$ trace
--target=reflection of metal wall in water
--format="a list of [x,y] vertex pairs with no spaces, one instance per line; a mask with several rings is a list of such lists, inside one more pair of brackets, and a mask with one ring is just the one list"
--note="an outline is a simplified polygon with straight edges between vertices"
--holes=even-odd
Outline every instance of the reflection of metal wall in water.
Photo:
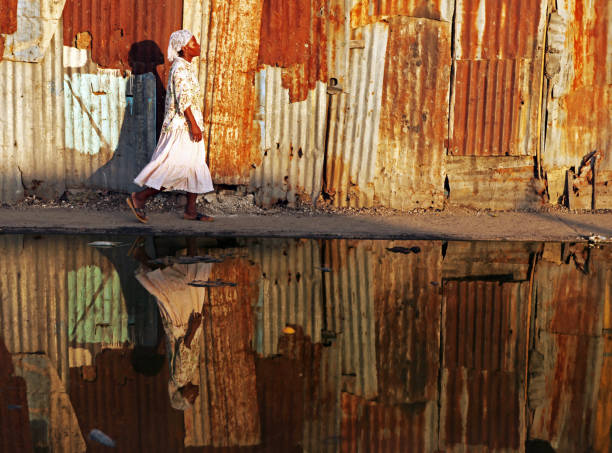
[[243,258],[235,258],[213,265],[210,280],[219,280],[238,284],[233,286],[209,288],[203,312],[203,330],[199,372],[200,393],[195,406],[185,412],[185,445],[222,447],[239,446],[251,446],[259,444],[261,439],[260,417],[256,385],[255,354],[251,352],[254,331],[253,304],[258,294],[257,281],[258,268]]
[[[161,356],[160,369],[156,374],[147,375],[134,369],[134,351],[130,348],[105,350],[96,357],[95,365],[87,367],[73,367],[70,371],[70,397],[81,431],[87,435],[93,429],[99,429],[116,442],[119,449],[127,451],[150,451],[179,452],[184,451],[184,435],[183,414],[171,407],[168,392],[168,362],[166,356]],[[146,360],[153,360],[149,357],[140,359],[142,364]]]
[[57,374],[56,366],[46,355],[38,354],[14,354],[12,358],[16,375],[23,377],[27,387],[27,400],[33,444],[39,449],[48,449],[48,451],[85,452],[87,447],[65,385]]
[[84,237],[77,239],[65,237],[36,239],[22,236],[4,236],[1,243],[3,252],[0,260],[2,293],[0,319],[3,334],[7,347],[11,353],[45,353],[56,367],[63,382],[67,382],[69,366],[90,365],[96,353],[105,348],[117,348],[127,343],[152,344],[151,338],[156,332],[156,307],[145,291],[132,280],[134,266],[120,266],[119,270],[108,257],[118,261],[111,251],[106,258],[100,251],[87,246],[88,238]]
[[596,427],[596,415],[604,346],[605,342],[602,333],[604,322],[610,315],[604,313],[609,293],[609,288],[607,264],[601,259],[600,251],[581,244],[549,246],[548,258],[539,264],[536,273],[534,295],[538,316],[535,321],[537,336],[530,355],[530,373],[534,375],[529,384],[530,408],[533,415],[533,423],[529,429],[532,436],[549,440],[553,447],[562,451],[577,451],[592,441]]
[[508,244],[503,246],[493,243],[449,243],[444,260],[444,299],[442,328],[440,446],[447,451],[462,451],[465,445],[479,446],[494,451],[515,451],[526,441],[524,427],[526,422],[524,415],[525,395],[525,371],[527,364],[526,350],[529,333],[530,263],[534,254],[529,245]]

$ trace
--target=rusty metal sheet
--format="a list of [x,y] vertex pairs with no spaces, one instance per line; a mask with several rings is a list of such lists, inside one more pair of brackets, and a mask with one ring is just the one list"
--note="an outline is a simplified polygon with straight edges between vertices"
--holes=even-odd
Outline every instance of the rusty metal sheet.
[[465,206],[480,209],[507,210],[518,209],[531,209],[539,207],[543,204],[543,196],[544,186],[534,178],[534,160],[533,156],[515,157],[511,156],[494,158],[490,157],[462,156],[446,156],[446,172],[449,187],[448,202],[451,206]]
[[479,0],[462,0],[457,3],[455,18],[454,67],[452,85],[451,115],[448,152],[452,155],[488,156],[535,155],[539,138],[539,115],[541,95],[543,47],[547,8],[547,0],[534,0],[487,2]]
[[254,334],[253,305],[260,293],[257,283],[258,269],[244,258],[233,258],[213,265],[209,279],[237,283],[235,287],[211,288],[203,307],[203,331],[199,371],[199,396],[194,406],[184,411],[185,429],[185,446],[237,447],[258,445],[261,440],[260,417],[256,386],[256,375],[254,355],[250,351]]
[[[612,423],[612,335],[606,334],[603,339],[604,343],[602,364],[598,395],[598,400],[596,404],[597,410],[595,417],[594,450],[603,452],[612,450],[612,440],[609,434]],[[608,325],[607,330],[612,326]]]
[[562,265],[546,261],[539,264],[536,271],[534,292],[538,315],[535,320],[535,326],[538,333],[530,354],[530,373],[532,377],[529,382],[530,402],[533,418],[529,433],[536,438],[547,439],[556,450],[563,451],[574,451],[591,442],[596,422],[597,398],[604,347],[603,328],[608,324],[608,315],[603,310],[608,307],[609,284],[607,264],[599,250],[591,252],[585,244],[563,244],[561,248]]
[[[92,366],[70,368],[70,382],[69,395],[81,429],[85,436],[93,429],[99,429],[113,439],[121,450],[130,451],[153,451],[180,452],[184,451],[184,436],[183,413],[172,408],[168,395],[168,360],[162,355],[154,356],[148,355],[142,356],[132,348],[104,350],[97,358]],[[147,375],[135,369],[134,363],[141,363],[148,361],[147,366],[154,368],[154,363],[159,363],[159,370],[156,374]],[[114,404],[108,404],[111,397]],[[101,445],[99,449],[108,449]],[[152,374],[149,368],[146,373]]]
[[[92,61],[104,68],[110,68],[122,70],[130,70],[136,74],[142,74],[149,71],[155,73],[164,88],[171,65],[165,58],[170,34],[174,31],[182,28],[183,10],[183,0],[140,0],[136,2],[124,2],[120,0],[66,0],[63,16],[64,46],[90,49]],[[82,38],[81,34],[89,34],[90,43]],[[160,105],[163,110],[163,95]]]
[[343,91],[331,96],[329,114],[328,139],[323,175],[323,196],[331,200],[335,206],[371,206],[374,201],[372,182],[375,174],[380,118],[382,89],[388,33],[388,26],[382,22],[360,28],[356,32],[360,41],[350,48],[349,61],[345,85],[338,87]]
[[184,0],[183,25],[192,31],[201,42],[202,52],[199,63],[199,80],[205,97],[204,114],[205,127],[204,136],[208,151],[207,159],[214,182],[218,184],[247,185],[252,168],[261,165],[261,156],[257,142],[260,136],[258,124],[254,120],[257,99],[254,80],[257,64],[263,0],[242,0],[230,3],[217,0]]
[[415,451],[426,452],[436,451],[437,441],[437,434],[436,423],[438,412],[437,403],[434,401],[424,404],[402,405],[390,405],[364,399],[343,391],[341,399],[342,409],[342,421],[341,425],[342,441],[340,452],[345,453],[372,451],[387,453],[402,451]]
[[467,451],[509,452],[521,451],[526,439],[526,432],[523,428],[525,398],[520,374],[500,371],[489,372],[475,369],[457,368],[453,369],[444,369],[441,386],[440,438],[439,447],[441,451],[457,453]]
[[0,24],[0,29],[8,29],[2,37],[3,54],[0,59],[22,62],[36,63],[42,61],[46,54],[51,40],[58,27],[65,0],[35,0],[31,1],[18,1],[15,9],[14,1],[9,1],[0,12],[8,14]]
[[331,198],[334,205],[358,207],[380,205],[401,209],[441,207],[443,200],[443,168],[444,138],[447,132],[450,50],[450,27],[448,23],[395,16],[386,23],[378,23],[355,30],[356,42],[364,42],[351,49],[349,85],[342,88],[346,92],[333,97],[330,113],[329,139],[324,176],[324,197]]
[[450,67],[450,24],[443,22],[398,17],[389,19],[389,35],[385,60],[385,75],[383,83],[377,158],[377,172],[374,182],[377,204],[398,209],[429,208],[441,208],[443,204],[444,139],[447,135]]
[[541,57],[544,38],[544,31],[546,22],[547,0],[501,0],[493,2],[482,0],[457,0],[455,11],[455,25],[456,29],[454,46],[455,58],[459,60],[492,59],[515,59],[524,58],[533,59]]
[[538,141],[538,117],[540,105],[540,94],[542,63],[541,59],[524,59],[458,60],[454,62],[450,143],[448,151],[450,155],[485,156],[535,155]]
[[45,354],[17,354],[12,357],[15,368],[15,374],[23,378],[26,383],[30,425],[37,428],[32,430],[32,441],[37,449],[48,449],[48,451],[85,452],[87,447],[65,385],[59,377],[55,365]]
[[48,47],[47,54],[41,62],[36,64],[19,62],[4,61],[0,62],[0,174],[0,200],[9,202],[21,199],[25,193],[31,193],[44,198],[55,198],[65,191],[64,128],[64,113],[61,27],[57,27],[56,32]]
[[350,15],[351,27],[355,28],[386,19],[392,16],[408,16],[451,22],[455,4],[455,0],[354,0]]
[[283,88],[288,89],[290,102],[298,102],[306,99],[310,91],[314,90],[317,81],[327,82],[328,78],[327,42],[328,16],[332,13],[327,2],[323,0],[301,0],[289,2],[282,0],[263,0],[258,60],[259,66],[265,65],[282,68],[282,76]]
[[268,207],[278,202],[287,202],[289,206],[294,206],[299,202],[312,204],[320,195],[324,155],[327,111],[327,98],[326,87],[323,83],[317,82],[315,89],[310,91],[305,101],[290,103],[289,90],[282,87],[282,69],[267,66],[256,74],[258,106],[256,117],[261,137],[259,143],[262,163],[251,172],[250,189],[256,192],[257,205]]
[[529,282],[488,281],[468,280],[452,280],[444,282],[445,312],[444,339],[444,367],[448,369],[460,368],[515,373],[521,373],[525,366],[525,351],[528,332],[526,330],[527,318]]
[[[377,401],[387,404],[405,404],[437,400],[440,344],[440,333],[442,297],[440,284],[442,280],[442,244],[438,242],[413,242],[396,241],[392,242],[375,243],[375,259],[378,263],[375,268],[373,281],[374,287],[374,301],[376,320],[376,353],[378,384],[378,394]],[[420,252],[405,254],[388,251],[394,247],[419,248]]]
[[532,256],[540,250],[540,245],[535,243],[519,242],[484,242],[450,241],[447,246],[443,264],[443,278],[447,279],[458,280],[465,278],[481,277],[482,281],[493,277],[510,279],[516,281],[529,280]]
[[546,439],[556,451],[579,451],[585,445],[591,445],[596,421],[596,409],[601,359],[603,352],[603,340],[601,336],[555,334],[541,329],[535,343],[535,352],[530,353],[537,356],[538,367],[529,370],[533,375],[529,383],[530,399],[529,403],[533,418],[529,430],[531,438]]

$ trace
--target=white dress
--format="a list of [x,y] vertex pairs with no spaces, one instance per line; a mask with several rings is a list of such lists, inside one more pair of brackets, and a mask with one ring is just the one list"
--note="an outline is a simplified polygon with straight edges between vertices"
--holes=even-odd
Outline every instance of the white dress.
[[200,129],[204,130],[202,110],[203,100],[199,84],[191,63],[179,57],[174,60],[169,76],[166,98],[164,123],[158,143],[151,160],[133,181],[137,184],[160,190],[163,186],[166,190],[181,190],[193,193],[205,193],[213,191],[213,185],[209,169],[206,163],[206,150],[204,141],[196,142],[192,140],[184,112],[189,107]]

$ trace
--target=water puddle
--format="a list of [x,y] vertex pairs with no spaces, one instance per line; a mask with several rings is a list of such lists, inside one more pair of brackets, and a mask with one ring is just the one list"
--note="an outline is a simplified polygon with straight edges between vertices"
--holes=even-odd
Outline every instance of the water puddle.
[[0,235],[0,451],[161,451],[297,451],[322,452],[611,451],[612,405],[612,246],[563,243],[541,243],[202,238]]

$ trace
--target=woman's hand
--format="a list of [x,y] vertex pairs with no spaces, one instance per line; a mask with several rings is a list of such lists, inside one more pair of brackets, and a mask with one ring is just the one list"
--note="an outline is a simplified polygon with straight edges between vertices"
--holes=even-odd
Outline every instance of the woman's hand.
[[192,140],[199,143],[202,139],[202,132],[196,122],[190,107],[185,110],[185,116],[188,122],[192,137]]

